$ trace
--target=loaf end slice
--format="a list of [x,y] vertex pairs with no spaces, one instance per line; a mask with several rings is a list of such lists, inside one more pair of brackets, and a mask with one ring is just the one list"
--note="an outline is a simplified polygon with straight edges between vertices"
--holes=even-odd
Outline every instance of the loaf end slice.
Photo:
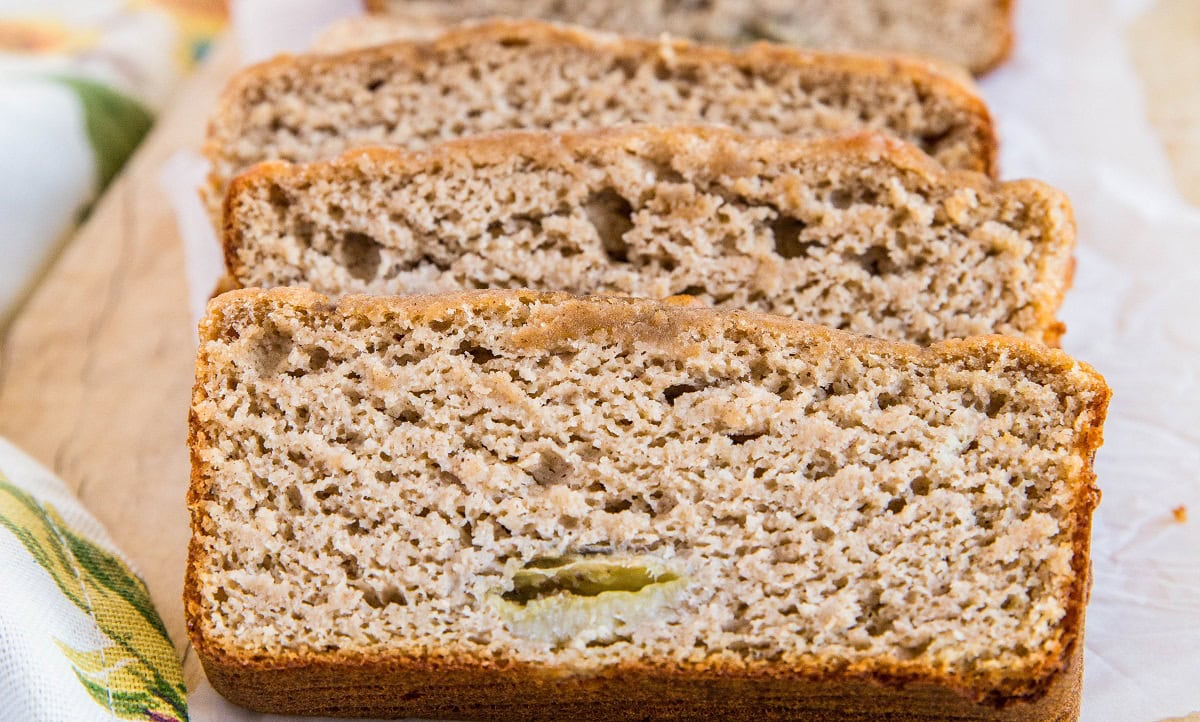
[[919,347],[873,340],[777,317],[639,300],[500,291],[403,298],[349,296],[338,304],[314,292],[238,290],[214,299],[202,327],[190,430],[192,529],[185,599],[190,637],[216,689],[240,704],[267,712],[497,719],[702,719],[1074,719],[1077,711],[1091,516],[1097,501],[1091,458],[1099,444],[1109,389],[1093,370],[1057,351],[1016,339],[991,337]]
[[1012,0],[848,0],[777,3],[773,0],[714,0],[703,3],[628,2],[624,0],[476,0],[451,3],[423,0],[379,0],[367,3],[377,15],[353,19],[338,26],[321,42],[324,48],[368,46],[410,32],[415,20],[450,22],[491,15],[528,16],[638,35],[655,36],[665,33],[719,43],[737,44],[765,39],[812,49],[869,52],[896,52],[932,57],[983,73],[1004,61],[1012,45]]
[[349,149],[367,145],[398,145],[416,149],[451,138],[512,129],[572,130],[639,123],[724,125],[756,134],[802,138],[873,128],[916,144],[947,166],[995,174],[996,143],[989,112],[968,82],[921,60],[812,53],[761,43],[736,51],[679,41],[627,39],[535,21],[493,20],[450,29],[434,40],[411,40],[335,54],[284,57],[244,70],[231,81],[210,122],[205,152],[213,166],[210,191],[216,204],[231,177],[262,160],[310,161],[334,157]]
[[304,286],[330,295],[431,293],[476,288],[527,288],[654,297],[685,293],[720,308],[764,311],[876,336],[925,344],[947,338],[1002,332],[1055,345],[1064,328],[1055,315],[1070,281],[1075,230],[1070,204],[1058,190],[1034,181],[998,183],[976,173],[946,171],[912,146],[876,133],[802,141],[761,138],[715,128],[644,126],[617,130],[568,133],[512,133],[442,143],[426,151],[379,149],[353,151],[336,160],[305,165],[261,164],[235,180],[225,201],[223,241],[228,272],[243,287]]

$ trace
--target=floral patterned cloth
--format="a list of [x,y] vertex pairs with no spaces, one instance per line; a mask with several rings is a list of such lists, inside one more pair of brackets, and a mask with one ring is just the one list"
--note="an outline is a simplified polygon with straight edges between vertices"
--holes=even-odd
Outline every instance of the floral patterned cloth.
[[154,115],[168,100],[177,80],[205,53],[210,38],[224,23],[224,0],[0,0],[0,114],[6,119],[0,126],[0,259],[0,330],[32,283],[110,180],[114,177],[150,127]]
[[0,611],[0,719],[28,722],[111,720],[185,721],[189,718],[181,664],[144,583],[118,553],[104,530],[60,480],[0,438]]

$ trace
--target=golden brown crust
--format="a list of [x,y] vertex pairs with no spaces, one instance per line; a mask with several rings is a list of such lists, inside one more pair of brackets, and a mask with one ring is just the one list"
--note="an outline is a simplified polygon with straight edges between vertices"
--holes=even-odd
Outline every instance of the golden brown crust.
[[996,53],[986,62],[970,69],[975,75],[980,76],[987,74],[1001,65],[1010,57],[1013,49],[1015,36],[1014,27],[1014,20],[1016,0],[994,0],[997,10],[997,14],[1000,19],[1000,24],[997,29],[1002,39]]
[[[680,64],[730,65],[760,72],[779,65],[811,69],[830,75],[875,77],[884,83],[913,85],[922,96],[944,97],[959,108],[968,120],[971,151],[969,169],[996,177],[998,145],[989,109],[973,87],[957,70],[931,60],[910,57],[811,52],[762,42],[737,50],[667,39],[652,41],[588,32],[578,28],[530,20],[495,20],[453,27],[432,41],[403,41],[323,55],[283,55],[241,71],[230,81],[210,120],[204,153],[217,168],[222,158],[222,127],[238,115],[234,110],[270,78],[286,74],[316,76],[334,72],[345,63],[375,64],[400,61],[415,64],[431,64],[463,47],[511,39],[544,46],[565,45],[640,59],[653,59],[667,52]],[[224,182],[216,170],[210,178],[212,187],[220,187]]]
[[751,156],[775,158],[780,164],[828,161],[865,164],[880,162],[917,177],[927,185],[972,189],[981,194],[1002,194],[1043,209],[1035,218],[1047,246],[1062,246],[1061,252],[1043,253],[1040,266],[1032,270],[1038,278],[1062,280],[1050,285],[1055,294],[1033,300],[1036,325],[1031,331],[1035,338],[1056,347],[1066,327],[1056,318],[1071,279],[1071,253],[1077,239],[1071,202],[1057,189],[1032,179],[999,183],[975,172],[948,170],[910,144],[876,133],[860,133],[802,141],[747,136],[732,130],[702,126],[642,127],[559,133],[531,131],[511,131],[448,141],[421,152],[392,147],[354,149],[333,160],[307,164],[293,164],[276,161],[257,164],[233,180],[223,202],[221,241],[228,275],[240,286],[238,252],[244,246],[238,219],[241,199],[255,194],[259,188],[285,179],[322,184],[325,180],[349,179],[359,174],[359,159],[367,158],[388,177],[403,177],[462,162],[483,165],[518,156],[529,158],[534,163],[553,168],[570,164],[573,155],[636,143],[651,143],[665,147],[673,155],[686,155],[691,142],[698,139],[729,151],[724,162],[712,160],[714,174],[735,176],[754,172],[741,159]]
[[[1100,494],[1095,488],[1092,458],[1100,443],[1109,389],[1097,372],[1060,351],[1020,339],[992,336],[942,342],[926,348],[864,337],[776,316],[610,297],[576,298],[565,294],[524,291],[477,291],[418,297],[349,296],[336,305],[320,294],[300,289],[243,289],[214,298],[200,330],[202,342],[226,332],[224,316],[265,305],[358,318],[373,324],[398,316],[418,321],[436,320],[459,308],[508,307],[516,303],[548,304],[532,317],[520,343],[543,347],[599,329],[636,339],[671,344],[681,331],[782,336],[799,345],[825,345],[848,351],[935,362],[1003,356],[1052,372],[1073,374],[1081,390],[1093,394],[1086,426],[1077,443],[1082,464],[1076,478],[1066,480],[1077,493],[1073,511],[1075,579],[1068,594],[1060,644],[1027,679],[991,680],[987,688],[972,687],[945,671],[894,665],[886,660],[849,664],[828,662],[788,670],[765,662],[683,669],[647,664],[627,665],[587,677],[512,661],[432,654],[419,658],[403,653],[368,653],[346,649],[306,650],[275,656],[241,650],[231,640],[206,637],[199,578],[203,570],[201,540],[210,526],[204,507],[212,479],[203,452],[209,442],[197,417],[190,417],[191,483],[187,497],[193,529],[184,594],[189,636],[215,688],[233,701],[256,709],[307,714],[485,717],[499,719],[550,719],[572,709],[596,719],[644,718],[648,713],[663,719],[711,718],[872,719],[888,714],[897,719],[1068,720],[1078,716],[1084,612],[1089,588],[1090,519]],[[197,367],[198,380],[210,373],[201,354]],[[199,382],[194,391],[194,406],[204,393]]]
[[1072,648],[1064,666],[1040,699],[999,706],[974,702],[951,690],[934,684],[843,675],[839,678],[775,677],[713,673],[674,674],[632,666],[586,678],[556,675],[530,666],[513,665],[458,668],[430,663],[366,662],[316,662],[293,667],[264,668],[200,654],[211,685],[230,701],[256,711],[290,714],[448,719],[541,720],[581,719],[604,720],[881,720],[972,720],[1002,722],[1066,722],[1078,719],[1081,695],[1082,645]]

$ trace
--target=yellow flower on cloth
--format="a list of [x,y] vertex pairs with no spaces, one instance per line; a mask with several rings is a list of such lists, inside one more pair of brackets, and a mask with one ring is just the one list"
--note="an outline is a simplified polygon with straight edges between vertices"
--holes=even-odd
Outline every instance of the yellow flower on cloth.
[[155,722],[189,719],[181,664],[143,582],[117,553],[104,530],[58,479],[0,438],[0,717],[38,722],[42,720],[145,720]]
[[206,51],[212,36],[224,23],[224,6],[216,0],[9,0],[0,4],[0,111],[6,119],[0,126],[0,252],[7,262],[0,276],[0,327],[32,281],[137,146],[150,127],[154,114],[167,103],[178,81]]

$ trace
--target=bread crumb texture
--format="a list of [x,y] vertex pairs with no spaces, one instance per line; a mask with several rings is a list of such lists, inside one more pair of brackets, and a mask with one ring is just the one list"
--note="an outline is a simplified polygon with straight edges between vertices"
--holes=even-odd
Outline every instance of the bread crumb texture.
[[1096,498],[1090,466],[1108,394],[1101,377],[1057,351],[997,337],[920,347],[874,341],[766,315],[729,313],[637,300],[494,291],[421,298],[348,297],[338,306],[309,292],[249,290],[219,296],[203,323],[192,415],[193,484],[190,495],[194,534],[188,581],[190,626],[199,650],[260,660],[372,655],[401,659],[458,658],[484,665],[534,663],[583,674],[628,663],[667,669],[921,675],[985,695],[1036,692],[1081,631],[1090,519]]
[[856,332],[919,343],[990,333],[1013,334],[1055,344],[1062,329],[1054,314],[1069,283],[1075,228],[1069,203],[1059,191],[1032,180],[1000,184],[974,173],[948,173],[909,146],[875,134],[802,142],[756,138],[731,131],[696,127],[646,127],[605,132],[512,134],[452,142],[427,152],[367,150],[311,166],[265,165],[235,181],[227,201],[225,240],[229,272],[245,287],[304,286],[331,295],[433,293],[465,289],[528,288],[655,297],[686,293],[716,307],[777,313]]
[[570,130],[638,123],[701,123],[727,126],[755,134],[805,138],[874,128],[917,145],[946,166],[994,174],[995,138],[988,110],[967,82],[918,60],[812,54],[762,43],[738,52],[680,42],[626,39],[533,21],[494,20],[452,29],[432,41],[405,41],[332,55],[286,56],[246,70],[231,81],[210,124],[206,152],[213,165],[213,183],[218,194],[235,174],[259,161],[274,159],[303,162],[334,157],[353,147],[388,144],[420,149],[442,140],[508,129]]

